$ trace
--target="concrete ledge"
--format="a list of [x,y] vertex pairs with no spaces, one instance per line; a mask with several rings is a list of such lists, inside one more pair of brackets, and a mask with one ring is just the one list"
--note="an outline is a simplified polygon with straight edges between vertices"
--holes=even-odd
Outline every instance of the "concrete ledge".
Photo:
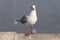
[[25,37],[23,33],[10,32],[0,32],[0,40],[60,40],[60,34],[33,34],[26,37],[26,35]]

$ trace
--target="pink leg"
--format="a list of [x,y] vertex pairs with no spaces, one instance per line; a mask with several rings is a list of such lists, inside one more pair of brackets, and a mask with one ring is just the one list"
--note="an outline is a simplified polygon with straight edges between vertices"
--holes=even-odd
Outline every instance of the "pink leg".
[[33,34],[32,30],[32,26],[30,24],[30,33]]
[[34,34],[32,31],[32,26],[30,24],[30,33],[33,34]]
[[25,35],[23,36],[28,36],[29,34],[27,29],[28,29],[27,25],[26,24],[25,31]]

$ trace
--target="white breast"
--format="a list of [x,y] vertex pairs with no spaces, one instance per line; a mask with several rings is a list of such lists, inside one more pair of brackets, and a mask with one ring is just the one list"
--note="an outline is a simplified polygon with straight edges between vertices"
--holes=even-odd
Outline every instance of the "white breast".
[[27,16],[28,20],[27,19],[28,23],[30,23],[32,25],[34,25],[36,23],[37,19],[36,10],[34,10],[29,14],[31,15]]

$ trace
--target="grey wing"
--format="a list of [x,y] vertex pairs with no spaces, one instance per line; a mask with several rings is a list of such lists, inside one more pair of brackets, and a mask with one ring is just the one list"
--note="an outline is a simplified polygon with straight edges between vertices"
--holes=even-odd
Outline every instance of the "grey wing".
[[25,14],[20,20],[20,22],[24,24],[25,23],[27,22],[27,18]]

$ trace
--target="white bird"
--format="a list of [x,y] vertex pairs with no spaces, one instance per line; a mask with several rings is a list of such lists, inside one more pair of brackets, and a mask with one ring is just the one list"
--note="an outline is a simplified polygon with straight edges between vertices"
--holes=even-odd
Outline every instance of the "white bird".
[[29,33],[27,31],[27,26],[31,27],[30,28],[30,34],[33,34],[32,30],[32,26],[37,22],[37,17],[36,10],[36,6],[34,5],[31,6],[31,11],[29,15],[25,15],[19,20],[15,20],[21,22],[22,24],[26,24],[26,25],[25,29],[26,28],[25,32],[25,36],[29,35]]

